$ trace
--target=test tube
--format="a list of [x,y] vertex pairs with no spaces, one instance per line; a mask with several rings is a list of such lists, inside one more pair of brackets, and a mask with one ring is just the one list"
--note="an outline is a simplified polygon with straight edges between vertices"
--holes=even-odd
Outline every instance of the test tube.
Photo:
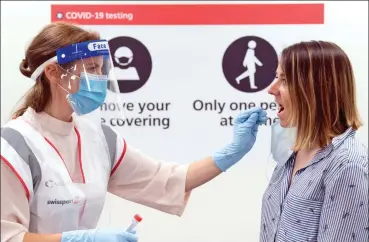
[[132,220],[132,223],[130,225],[126,230],[128,232],[132,231],[138,224],[138,223],[142,221],[142,217],[138,214],[134,215],[134,216]]

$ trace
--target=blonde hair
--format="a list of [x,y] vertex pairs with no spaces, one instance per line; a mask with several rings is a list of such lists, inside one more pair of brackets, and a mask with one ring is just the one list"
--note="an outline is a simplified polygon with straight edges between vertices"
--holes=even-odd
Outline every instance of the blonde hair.
[[335,136],[342,134],[347,128],[351,127],[356,130],[362,125],[357,108],[356,101],[355,81],[352,66],[348,57],[344,51],[334,43],[322,41],[310,41],[295,44],[284,49],[281,55],[280,62],[281,67],[286,77],[287,84],[291,99],[292,114],[289,118],[289,122],[297,126],[297,135],[294,147],[295,151],[311,148],[317,144],[321,147],[327,146]]
[[[19,67],[21,73],[26,77],[30,77],[36,68],[52,57],[56,56],[56,50],[59,48],[76,43],[100,39],[99,33],[93,32],[89,32],[75,25],[62,22],[57,22],[48,25],[42,29],[38,35],[33,40],[26,51],[25,55],[25,59],[22,60]],[[50,83],[42,73],[32,88],[25,95],[23,104],[12,114],[12,118],[16,118],[22,115],[26,111],[28,107],[32,107],[37,112],[42,112],[51,99]]]

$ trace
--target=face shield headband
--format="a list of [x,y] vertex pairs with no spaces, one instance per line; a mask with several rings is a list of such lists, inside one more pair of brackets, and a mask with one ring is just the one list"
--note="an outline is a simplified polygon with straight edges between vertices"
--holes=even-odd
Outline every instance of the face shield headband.
[[[107,86],[112,67],[108,42],[104,40],[94,40],[96,41],[91,41],[74,44],[61,48],[56,51],[56,56],[51,58],[38,67],[30,77],[36,82],[38,78],[43,72],[48,64],[56,63],[64,72],[59,79],[68,81],[68,88],[59,85],[62,89],[67,92],[66,98],[74,111],[77,115],[83,115],[91,112],[95,110],[103,104],[107,94]],[[70,66],[67,68],[63,68],[63,66]]]

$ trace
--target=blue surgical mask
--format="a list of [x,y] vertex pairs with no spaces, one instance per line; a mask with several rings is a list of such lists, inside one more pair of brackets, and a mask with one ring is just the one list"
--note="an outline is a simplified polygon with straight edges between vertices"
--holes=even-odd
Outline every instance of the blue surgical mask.
[[271,151],[274,161],[276,161],[279,166],[283,166],[288,160],[292,154],[293,152],[292,148],[295,141],[296,135],[296,128],[283,128],[280,124],[279,122],[276,122],[272,124],[271,129],[272,134],[271,135]]
[[95,75],[82,72],[80,77],[79,84],[79,89],[77,92],[72,94],[70,92],[67,96],[67,99],[71,105],[74,111],[78,115],[82,115],[87,114],[95,110],[101,106],[104,102],[107,94],[107,84],[108,80],[107,76],[103,75]]

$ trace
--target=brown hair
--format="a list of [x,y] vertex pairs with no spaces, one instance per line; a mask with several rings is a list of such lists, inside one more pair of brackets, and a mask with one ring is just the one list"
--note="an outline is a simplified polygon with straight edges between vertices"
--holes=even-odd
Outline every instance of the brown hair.
[[[56,55],[56,49],[75,43],[101,39],[100,38],[99,34],[95,32],[90,32],[75,25],[62,22],[57,22],[48,25],[42,29],[38,35],[34,38],[26,51],[25,57],[20,64],[19,68],[21,73],[26,77],[30,77],[37,67],[39,66],[49,59]],[[20,108],[12,114],[12,118],[16,118],[22,115],[26,110],[29,107],[33,108],[36,112],[42,112],[51,99],[51,91],[49,82],[44,74],[41,74],[34,85],[27,93],[24,98],[24,102]]]
[[297,125],[297,135],[294,148],[295,151],[307,148],[312,148],[313,144],[317,144],[321,147],[327,146],[331,141],[332,138],[343,133],[349,126],[356,130],[362,125],[357,108],[356,101],[355,81],[352,66],[348,57],[344,51],[334,43],[321,41],[310,41],[295,44],[284,49],[281,55],[280,64],[283,71],[286,77],[287,84],[291,99],[292,114],[289,122]]

